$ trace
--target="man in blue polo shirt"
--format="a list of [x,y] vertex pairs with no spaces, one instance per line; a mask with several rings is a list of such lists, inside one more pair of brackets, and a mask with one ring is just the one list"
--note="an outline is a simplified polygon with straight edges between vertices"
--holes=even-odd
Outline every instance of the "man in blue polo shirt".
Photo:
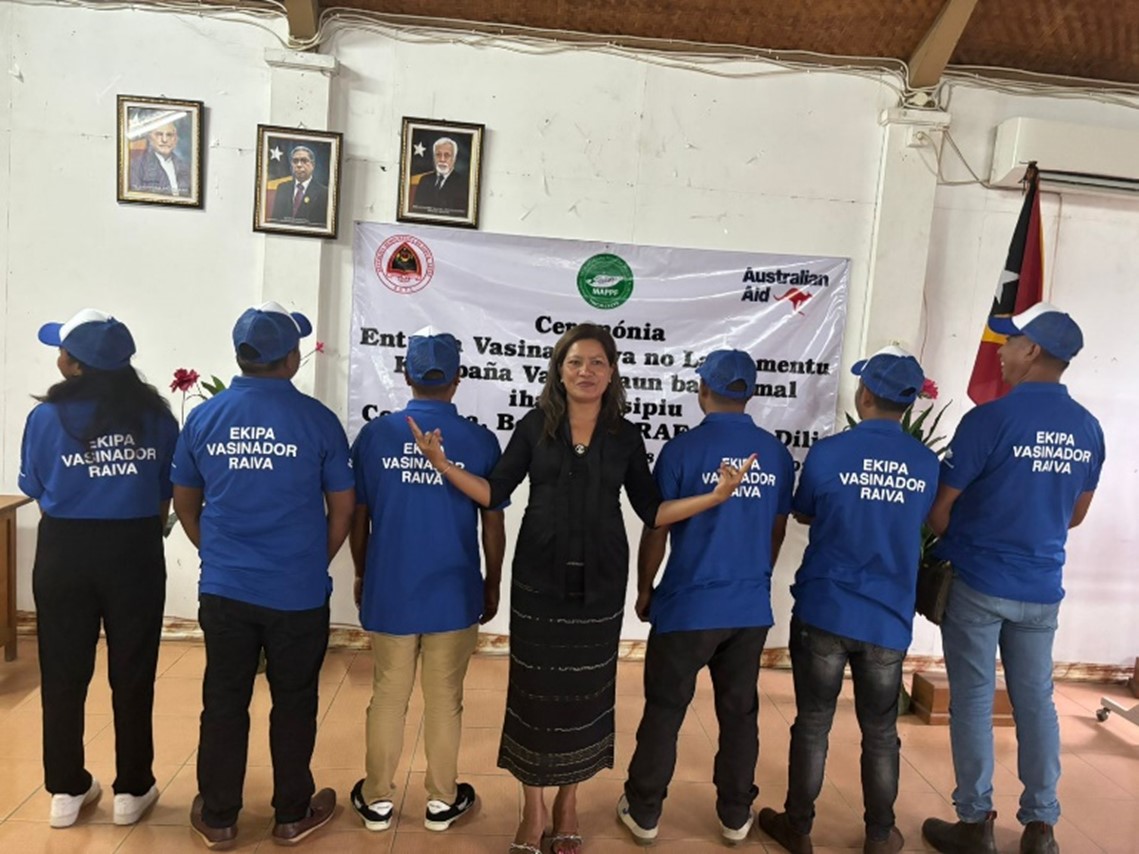
[[993,746],[991,724],[995,684],[995,657],[999,647],[1019,744],[1018,769],[1024,788],[1017,817],[1023,826],[1021,854],[1048,854],[1059,850],[1052,830],[1061,814],[1056,792],[1060,771],[1059,725],[1052,697],[1052,647],[1062,595],[1062,573],[1068,529],[1080,524],[1088,511],[1105,457],[1104,438],[1099,422],[1070,396],[1061,378],[1070,361],[1083,347],[1083,335],[1073,319],[1051,304],[1041,302],[1015,317],[990,319],[992,331],[1010,336],[1000,350],[1002,378],[1013,388],[1005,397],[972,409],[961,421],[942,463],[941,482],[929,524],[941,537],[936,554],[952,563],[955,577],[941,630],[950,688],[950,734],[956,781],[953,798],[959,822],[930,819],[923,825],[924,838],[940,852],[995,852],[992,803]]
[[[460,346],[453,336],[426,329],[410,337],[404,374],[414,396],[406,408],[370,422],[361,431],[351,451],[357,486],[356,509],[350,542],[357,575],[356,587],[361,623],[370,634],[373,658],[373,695],[367,713],[367,776],[354,785],[351,803],[369,830],[387,830],[394,816],[395,775],[402,751],[405,720],[418,662],[422,658],[421,687],[424,698],[424,739],[427,755],[425,828],[444,831],[476,803],[473,786],[456,780],[461,731],[463,684],[469,660],[476,647],[479,621],[487,622],[497,613],[505,539],[503,510],[483,510],[442,478],[418,450],[407,429],[411,417],[426,431],[438,429],[446,436],[448,462],[485,478],[500,457],[499,443],[489,430],[461,416],[451,401],[459,384]],[[481,576],[477,535],[480,515],[487,579]]]
[[[755,393],[756,367],[754,359],[742,350],[723,350],[711,352],[696,371],[701,378],[698,401],[705,417],[698,426],[666,443],[655,466],[655,477],[664,501],[712,490],[722,463],[745,466],[753,453],[757,459],[730,501],[675,525],[643,530],[639,556],[638,617],[652,623],[644,669],[645,707],[618,814],[636,841],[646,844],[654,840],[675,764],[677,736],[694,693],[698,672],[707,665],[712,678],[719,729],[719,745],[714,768],[718,812],[724,840],[733,844],[746,838],[753,821],[751,806],[758,792],[753,782],[758,754],[758,674],[760,659],[773,618],[770,602],[770,576],[785,534],[794,477],[793,460],[784,445],[769,432],[758,427],[744,409]],[[671,531],[671,554],[659,586],[652,588]]]
[[898,791],[899,749],[896,722],[903,659],[911,641],[922,526],[935,496],[939,462],[933,452],[901,429],[900,419],[921,390],[925,377],[916,359],[898,347],[889,347],[854,365],[852,371],[861,378],[854,402],[860,421],[853,429],[814,443],[805,459],[792,508],[797,520],[810,526],[809,544],[791,590],[795,599],[789,642],[796,697],[796,719],[791,729],[788,792],[783,813],[767,807],[760,811],[759,826],[789,852],[809,854],[815,802],[822,788],[829,735],[846,664],[850,663],[854,684],[856,712],[862,734],[862,780],[866,830],[865,854],[890,854],[901,850],[905,841],[895,825],[894,806]]
[[315,740],[319,674],[329,639],[329,563],[348,535],[354,503],[354,483],[344,431],[337,417],[318,401],[299,392],[290,381],[300,366],[299,340],[313,331],[308,319],[271,302],[242,313],[232,333],[240,375],[228,389],[192,410],[176,448],[172,472],[175,511],[187,535],[200,552],[199,619],[205,637],[206,663],[197,768],[199,792],[191,809],[191,826],[210,848],[230,845],[236,836],[247,755],[250,701],[260,654],[264,649],[273,704],[270,721],[270,743],[274,772],[275,841],[292,845],[331,819],[336,799],[333,789],[315,790],[310,763]]

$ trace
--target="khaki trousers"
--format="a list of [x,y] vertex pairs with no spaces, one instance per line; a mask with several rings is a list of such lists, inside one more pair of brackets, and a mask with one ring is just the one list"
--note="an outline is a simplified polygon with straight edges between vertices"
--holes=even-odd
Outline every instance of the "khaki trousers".
[[424,701],[424,738],[427,762],[425,783],[428,799],[453,803],[457,796],[457,764],[461,732],[463,685],[470,658],[476,648],[478,628],[476,624],[460,631],[415,635],[397,635],[370,633],[373,661],[373,695],[367,711],[366,736],[367,740],[366,777],[362,793],[366,802],[393,799],[395,772],[401,756],[407,710],[414,683],[418,660],[422,657],[420,680]]

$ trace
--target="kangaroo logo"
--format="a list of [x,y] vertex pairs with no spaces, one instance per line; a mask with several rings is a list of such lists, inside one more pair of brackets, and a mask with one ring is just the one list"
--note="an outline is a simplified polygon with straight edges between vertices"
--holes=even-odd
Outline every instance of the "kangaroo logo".
[[777,301],[787,301],[791,304],[793,311],[802,314],[801,307],[814,295],[811,293],[792,286],[787,292],[782,295],[777,297]]

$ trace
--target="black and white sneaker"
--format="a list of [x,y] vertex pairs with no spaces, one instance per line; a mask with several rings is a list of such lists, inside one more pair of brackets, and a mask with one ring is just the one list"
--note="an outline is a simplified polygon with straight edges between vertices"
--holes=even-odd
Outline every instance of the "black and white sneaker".
[[388,829],[391,825],[394,814],[394,806],[391,800],[379,800],[368,803],[364,801],[362,790],[365,781],[361,779],[353,787],[350,798],[352,806],[361,818],[366,829],[372,831],[383,831]]
[[426,807],[426,813],[424,825],[427,830],[434,831],[446,831],[457,820],[472,809],[476,802],[476,794],[474,788],[468,783],[459,783],[457,787],[457,794],[455,802],[451,804],[438,800],[429,800]]

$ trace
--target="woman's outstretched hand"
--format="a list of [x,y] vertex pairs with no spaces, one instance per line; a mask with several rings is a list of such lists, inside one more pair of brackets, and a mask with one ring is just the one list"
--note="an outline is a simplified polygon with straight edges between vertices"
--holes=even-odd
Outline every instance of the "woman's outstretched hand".
[[738,467],[723,461],[719,469],[717,483],[713,491],[716,496],[722,501],[728,500],[736,489],[743,481],[746,474],[756,460],[757,456],[754,452]]
[[446,463],[446,456],[442,444],[442,437],[441,430],[437,428],[426,433],[422,431],[412,417],[408,415],[407,419],[416,444],[420,451],[437,470],[443,468]]

